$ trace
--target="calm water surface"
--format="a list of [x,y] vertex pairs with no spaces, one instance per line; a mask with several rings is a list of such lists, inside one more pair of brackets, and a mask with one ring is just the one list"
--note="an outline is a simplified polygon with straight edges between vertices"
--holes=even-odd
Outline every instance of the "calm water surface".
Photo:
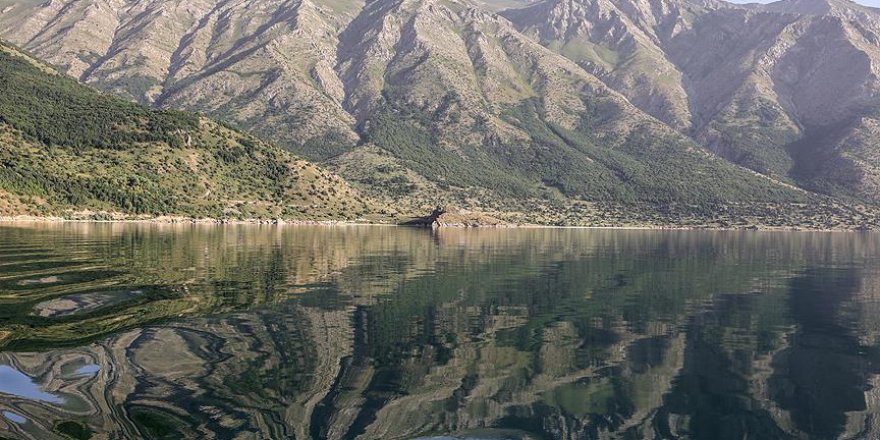
[[833,233],[683,232],[531,229],[527,230],[432,231],[389,227],[296,227],[69,224],[0,226],[0,439],[92,438],[347,439],[878,439],[880,428],[880,235]]

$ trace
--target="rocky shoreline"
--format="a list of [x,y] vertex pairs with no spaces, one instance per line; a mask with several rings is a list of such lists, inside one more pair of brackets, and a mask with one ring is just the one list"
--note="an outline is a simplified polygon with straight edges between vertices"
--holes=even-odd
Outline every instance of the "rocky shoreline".
[[749,224],[729,225],[719,225],[716,221],[696,222],[690,221],[686,224],[677,224],[673,222],[643,222],[609,218],[600,223],[590,224],[553,224],[523,221],[518,221],[509,213],[492,214],[464,209],[452,208],[436,208],[430,215],[423,217],[412,217],[407,220],[396,218],[380,218],[347,220],[327,219],[293,219],[271,218],[233,219],[220,218],[175,216],[137,216],[114,213],[84,211],[68,216],[12,215],[0,215],[0,223],[130,223],[134,224],[205,225],[334,226],[397,226],[439,229],[488,229],[511,228],[566,228],[634,230],[729,231],[773,231],[856,232],[880,231],[875,225],[857,225],[843,223],[830,227],[817,227],[806,225],[779,224],[769,225],[758,222]]
[[19,216],[0,216],[0,223],[133,223],[171,224],[226,225],[389,225],[389,223],[341,220],[303,220],[274,218],[270,219],[228,219],[167,216],[151,217],[125,217],[103,218],[68,218],[56,216],[42,216],[23,215]]

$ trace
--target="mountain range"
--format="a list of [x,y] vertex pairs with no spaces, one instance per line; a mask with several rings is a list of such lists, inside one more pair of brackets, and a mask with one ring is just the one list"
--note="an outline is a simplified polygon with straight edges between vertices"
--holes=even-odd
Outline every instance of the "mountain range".
[[0,36],[84,83],[155,108],[201,112],[249,131],[335,172],[372,198],[420,208],[449,203],[490,211],[522,210],[530,204],[614,203],[624,206],[697,206],[824,203],[874,204],[880,201],[880,148],[877,144],[880,102],[880,11],[843,0],[785,0],[767,5],[738,5],[712,0],[547,0],[543,1],[459,0],[244,0],[206,1],[156,0],[0,0]]

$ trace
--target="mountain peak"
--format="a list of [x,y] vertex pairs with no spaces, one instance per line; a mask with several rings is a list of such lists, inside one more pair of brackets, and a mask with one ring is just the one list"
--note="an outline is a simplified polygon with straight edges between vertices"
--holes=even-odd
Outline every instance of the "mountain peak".
[[848,15],[853,12],[876,12],[874,8],[864,6],[849,0],[782,0],[766,5],[763,9],[774,12],[787,13],[794,13],[808,15],[836,15],[841,14]]
[[813,14],[817,15],[826,14],[832,11],[840,0],[781,0],[777,2],[771,3],[768,8],[772,8],[781,12],[791,12],[803,14]]

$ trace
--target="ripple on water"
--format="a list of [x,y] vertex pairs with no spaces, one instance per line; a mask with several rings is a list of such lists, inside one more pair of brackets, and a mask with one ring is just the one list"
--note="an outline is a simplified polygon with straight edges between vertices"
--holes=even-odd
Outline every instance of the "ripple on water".
[[93,376],[97,374],[101,369],[99,365],[95,364],[88,364],[77,369],[74,374],[77,376]]
[[93,292],[89,293],[68,295],[42,302],[34,306],[34,314],[43,317],[61,317],[73,315],[121,303],[143,294],[143,290],[131,290],[129,291]]
[[54,394],[43,391],[39,385],[34,382],[32,378],[12,367],[7,365],[0,365],[0,393],[14,396],[30,400],[46,402],[60,405],[65,403],[64,399]]
[[22,280],[17,282],[17,285],[22,286],[30,286],[46,284],[52,284],[57,283],[62,281],[62,277],[55,275],[50,276],[39,278],[35,278]]
[[425,437],[414,439],[417,440],[513,440],[507,437],[490,438],[474,437],[463,437],[441,436],[437,436],[433,437]]
[[76,361],[63,364],[60,369],[60,378],[66,381],[75,381],[79,379],[95,377],[101,370],[101,366],[95,363],[90,359],[80,359]]
[[[74,285],[78,283],[84,285],[89,282],[108,279],[120,275],[122,272],[97,269],[85,269],[81,270],[72,270],[60,273],[52,274],[39,274],[23,275],[17,278],[0,280],[0,289],[5,289],[18,291],[47,288],[52,288],[63,285]],[[4,272],[8,272],[7,268],[4,268]]]

